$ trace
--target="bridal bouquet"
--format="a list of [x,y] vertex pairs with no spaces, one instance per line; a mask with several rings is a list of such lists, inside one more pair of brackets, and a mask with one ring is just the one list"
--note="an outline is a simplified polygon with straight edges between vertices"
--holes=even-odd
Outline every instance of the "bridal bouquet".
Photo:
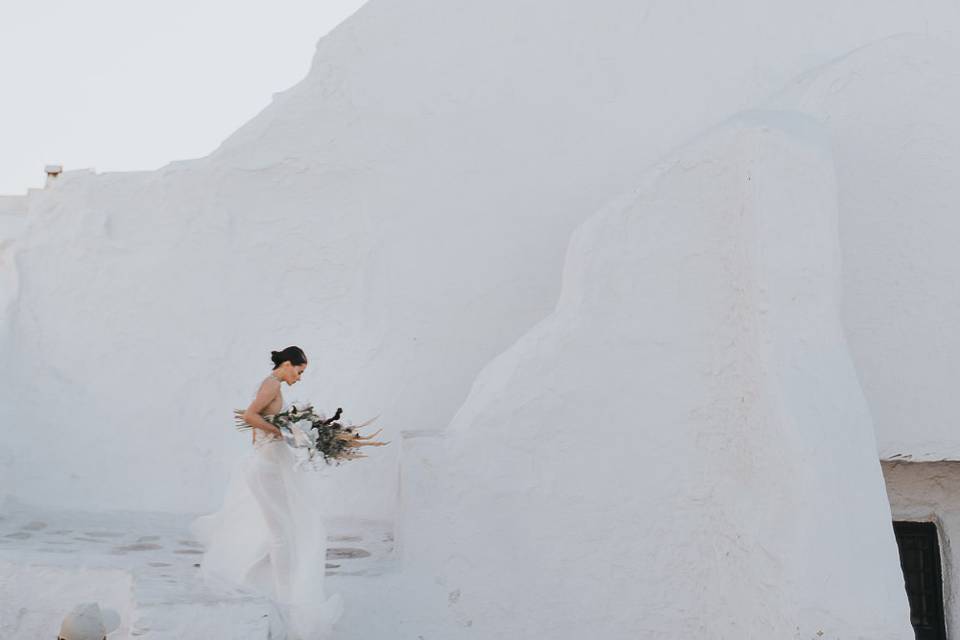
[[[279,429],[285,442],[294,449],[306,451],[306,458],[303,462],[316,468],[316,464],[322,462],[338,465],[345,460],[368,457],[358,451],[360,446],[382,446],[389,443],[372,440],[381,430],[369,436],[361,436],[357,430],[372,423],[375,418],[359,425],[341,423],[342,408],[338,408],[333,416],[328,418],[323,414],[317,414],[311,404],[299,406],[295,403],[287,410],[264,418]],[[254,428],[243,419],[244,410],[238,408],[234,413],[237,428],[241,430]]]

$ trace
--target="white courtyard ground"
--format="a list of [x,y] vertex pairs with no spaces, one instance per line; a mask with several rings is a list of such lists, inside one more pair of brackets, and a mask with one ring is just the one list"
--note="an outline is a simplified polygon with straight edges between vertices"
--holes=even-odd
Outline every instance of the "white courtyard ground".
[[[128,638],[184,640],[207,638],[259,638],[277,640],[284,637],[278,614],[268,599],[245,592],[215,592],[203,584],[198,573],[203,547],[188,536],[189,515],[131,511],[95,512],[41,509],[7,498],[0,513],[0,638],[55,638],[64,614],[76,603],[93,600],[120,613],[123,624],[109,639]],[[336,630],[335,638],[433,638],[444,612],[428,612],[429,584],[410,589],[399,574],[390,525],[380,521],[342,518],[328,523],[327,592],[343,594],[347,609]],[[417,592],[416,603],[395,594]]]

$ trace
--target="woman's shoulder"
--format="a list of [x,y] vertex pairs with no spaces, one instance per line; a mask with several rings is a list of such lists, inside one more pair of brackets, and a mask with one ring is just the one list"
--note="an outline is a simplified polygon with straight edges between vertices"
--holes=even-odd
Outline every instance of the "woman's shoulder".
[[262,380],[256,389],[253,394],[254,398],[268,392],[270,395],[280,394],[281,382],[272,376],[268,376]]
[[272,388],[279,389],[281,385],[281,381],[271,375],[267,375],[260,383],[260,388]]

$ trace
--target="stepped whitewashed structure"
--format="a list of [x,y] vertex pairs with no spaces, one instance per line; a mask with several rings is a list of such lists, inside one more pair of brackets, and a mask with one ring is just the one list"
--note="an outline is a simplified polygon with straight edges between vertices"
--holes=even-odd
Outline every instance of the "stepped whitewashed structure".
[[428,567],[459,594],[458,606],[486,637],[701,637],[754,637],[907,638],[909,617],[869,411],[861,391],[840,322],[841,283],[835,182],[828,139],[804,118],[778,112],[752,112],[719,127],[666,160],[643,187],[590,218],[572,237],[558,309],[484,369],[434,456],[434,496],[403,530],[407,565]]

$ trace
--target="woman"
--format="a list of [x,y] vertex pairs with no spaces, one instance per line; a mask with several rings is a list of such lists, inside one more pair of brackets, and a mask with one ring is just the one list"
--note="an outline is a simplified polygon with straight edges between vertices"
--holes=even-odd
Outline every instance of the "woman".
[[326,599],[324,592],[326,533],[320,514],[305,482],[307,474],[293,470],[294,456],[277,428],[265,419],[285,409],[280,384],[294,385],[307,367],[307,359],[300,347],[292,346],[280,351],[272,351],[273,371],[261,384],[243,417],[253,428],[253,446],[250,454],[240,461],[228,487],[223,507],[218,512],[197,518],[190,526],[191,532],[206,548],[201,564],[201,573],[205,581],[223,586],[248,587],[273,599],[284,616],[289,638],[319,638],[327,634],[342,612],[342,600],[338,594]]

